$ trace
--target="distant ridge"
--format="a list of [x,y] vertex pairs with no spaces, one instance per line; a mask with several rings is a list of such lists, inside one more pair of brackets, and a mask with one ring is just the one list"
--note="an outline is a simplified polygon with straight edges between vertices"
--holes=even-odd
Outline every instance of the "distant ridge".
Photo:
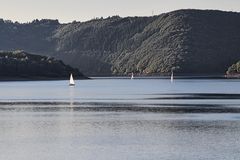
[[30,23],[19,24],[8,21],[0,20],[0,50],[12,50],[21,49],[33,53],[52,56],[72,66],[77,68],[86,75],[96,75],[100,76],[107,75],[125,75],[133,72],[141,74],[169,74],[174,67],[176,74],[224,74],[230,65],[237,62],[240,58],[240,13],[234,12],[227,12],[215,10],[200,10],[186,9],[184,10],[179,10],[151,17],[129,17],[123,18],[115,16],[104,19],[100,18],[84,22],[76,22],[65,24],[61,24],[56,20],[36,20]]

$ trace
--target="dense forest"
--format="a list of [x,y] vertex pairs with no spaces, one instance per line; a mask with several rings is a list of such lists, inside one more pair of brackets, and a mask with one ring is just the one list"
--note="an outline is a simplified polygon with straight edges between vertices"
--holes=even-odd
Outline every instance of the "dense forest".
[[12,52],[0,52],[0,80],[39,80],[60,79],[69,79],[70,73],[72,73],[75,77],[76,78],[81,79],[85,79],[86,77],[81,74],[78,70],[64,64],[62,61],[52,58],[44,56],[34,55],[21,51],[14,51]]
[[0,19],[0,50],[15,50],[19,49],[36,54],[51,56],[61,60],[65,63],[77,68],[83,73],[87,75],[125,75],[132,72],[143,74],[168,74],[173,68],[177,74],[224,74],[229,66],[240,59],[240,13],[229,12],[210,10],[179,10],[151,17],[127,17],[123,18],[116,16],[105,18],[94,19],[86,22],[74,22],[66,24],[61,24],[56,20],[34,20],[33,22],[21,24],[17,22],[13,22]]

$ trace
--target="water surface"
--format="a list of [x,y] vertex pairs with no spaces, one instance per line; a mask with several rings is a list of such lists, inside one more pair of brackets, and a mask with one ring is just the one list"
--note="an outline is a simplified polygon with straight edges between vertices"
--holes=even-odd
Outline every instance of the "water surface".
[[0,159],[9,160],[23,159],[52,160],[78,159],[89,160],[120,160],[124,159],[137,160],[155,160],[162,159],[177,160],[208,159],[212,160],[239,159],[240,135],[240,80],[216,80],[177,80],[172,83],[166,79],[96,79],[78,81],[75,87],[68,87],[68,81],[14,82],[0,82]]

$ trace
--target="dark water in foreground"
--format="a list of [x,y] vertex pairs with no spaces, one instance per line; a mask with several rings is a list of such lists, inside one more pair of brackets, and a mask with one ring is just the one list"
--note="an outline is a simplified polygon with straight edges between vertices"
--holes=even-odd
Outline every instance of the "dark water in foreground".
[[171,84],[169,80],[153,79],[134,80],[120,79],[98,79],[94,80],[78,81],[76,87],[69,88],[66,81],[20,82],[0,82],[0,159],[7,160],[14,160],[18,159],[27,160],[35,159],[40,160],[57,160],[74,159],[93,160],[97,159],[104,160],[120,160],[124,159],[137,160],[156,160],[160,159],[173,160],[190,160],[195,159],[200,160],[204,159],[215,160],[231,160],[240,159],[240,80],[178,80]]

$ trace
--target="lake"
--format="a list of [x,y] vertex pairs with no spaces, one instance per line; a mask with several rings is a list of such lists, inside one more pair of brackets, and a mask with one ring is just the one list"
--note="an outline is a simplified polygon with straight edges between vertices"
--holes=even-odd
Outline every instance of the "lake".
[[9,160],[21,159],[26,160],[73,160],[77,159],[90,160],[121,160],[125,159],[134,160],[200,160],[204,159],[213,160],[234,160],[240,158],[240,80],[220,79],[179,79],[171,83],[169,79],[136,79],[132,80],[124,78],[117,79],[111,78],[97,78],[92,80],[82,80],[76,81],[76,87],[68,87],[68,81],[34,81],[12,82],[0,82],[0,159]]

